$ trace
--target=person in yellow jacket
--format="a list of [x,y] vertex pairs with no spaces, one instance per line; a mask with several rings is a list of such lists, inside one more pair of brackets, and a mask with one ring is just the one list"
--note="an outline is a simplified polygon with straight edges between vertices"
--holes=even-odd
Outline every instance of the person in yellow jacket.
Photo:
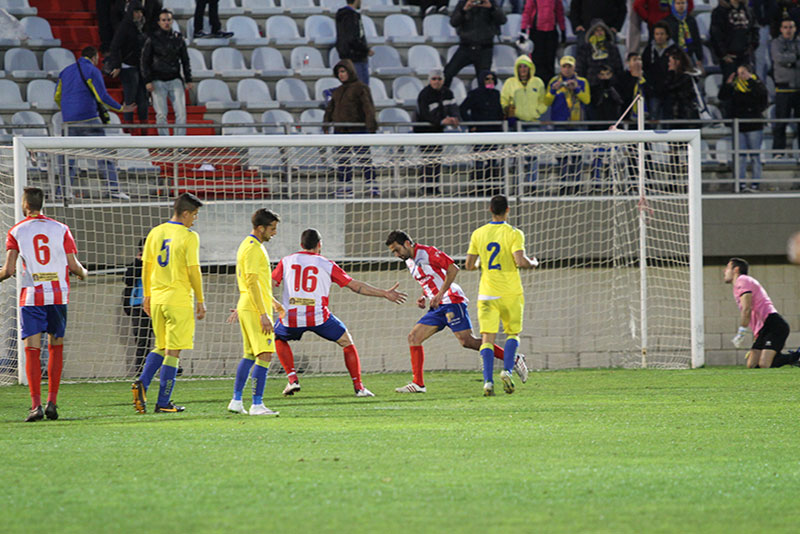
[[[547,105],[544,101],[545,93],[544,81],[535,76],[535,67],[529,56],[523,54],[516,59],[514,67],[514,76],[505,81],[501,93],[501,105],[507,118],[523,121],[536,121],[547,109]],[[514,120],[509,121],[513,124]]]

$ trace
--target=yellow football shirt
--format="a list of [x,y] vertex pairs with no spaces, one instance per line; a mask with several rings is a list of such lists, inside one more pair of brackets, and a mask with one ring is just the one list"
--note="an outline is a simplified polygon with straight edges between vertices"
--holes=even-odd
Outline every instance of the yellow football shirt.
[[523,290],[518,268],[514,260],[513,253],[519,250],[524,250],[524,235],[522,231],[504,222],[491,222],[473,231],[471,236],[468,254],[480,256],[481,276],[479,291],[480,296],[498,297],[523,294]]
[[266,250],[258,239],[251,234],[245,238],[238,248],[236,268],[237,280],[240,296],[237,306],[238,310],[258,311],[251,301],[248,292],[245,275],[255,273],[258,277],[258,285],[261,291],[262,300],[269,314],[272,309],[272,302],[273,298],[271,278],[270,260]]
[[199,266],[199,235],[179,222],[168,221],[151,229],[146,239],[142,259],[144,263],[150,262],[153,267],[151,275],[151,304],[162,304],[180,307],[193,307],[194,293],[189,279],[188,266]]

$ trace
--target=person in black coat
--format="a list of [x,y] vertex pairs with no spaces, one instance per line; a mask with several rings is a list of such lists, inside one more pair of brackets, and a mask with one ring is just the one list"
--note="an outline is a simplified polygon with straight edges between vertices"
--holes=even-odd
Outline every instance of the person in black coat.
[[594,21],[586,33],[584,41],[578,45],[576,53],[576,71],[578,75],[586,78],[592,88],[598,81],[598,74],[603,67],[610,67],[615,78],[621,77],[623,69],[619,50],[614,42],[614,37],[609,28],[603,21],[598,19]]
[[459,37],[459,46],[445,67],[445,86],[449,87],[452,79],[466,66],[473,64],[476,73],[491,69],[494,39],[500,34],[501,26],[506,22],[507,18],[502,9],[492,0],[459,0],[451,15],[450,22],[451,26],[455,28]]
[[652,89],[648,95],[647,104],[648,115],[651,120],[658,120],[670,118],[666,105],[668,94],[666,86],[668,71],[668,60],[670,53],[678,49],[670,37],[669,28],[665,21],[658,21],[653,28],[653,37],[644,50],[642,56],[644,76]]
[[[459,108],[462,120],[467,121],[493,121],[497,124],[470,125],[469,132],[482,132],[503,131],[504,114],[500,100],[500,92],[496,89],[497,79],[496,74],[491,71],[485,71],[480,73],[477,79],[478,86],[469,92]],[[499,160],[485,160],[477,158],[472,174],[473,180],[484,181],[488,179],[496,180],[502,177],[502,166]],[[497,145],[480,144],[474,146],[473,151],[478,152],[497,150]],[[484,188],[478,187],[476,193],[488,192]]]
[[[444,85],[444,75],[441,69],[433,69],[429,74],[429,84],[420,91],[417,101],[417,122],[424,122],[428,124],[413,127],[415,133],[442,133],[447,126],[458,127],[460,123],[459,109],[452,91]],[[437,162],[423,165],[421,179],[423,183],[439,184],[441,173],[441,163]],[[443,150],[440,145],[420,146],[420,152],[424,155],[439,155]],[[437,186],[426,186],[422,188],[424,194],[439,194],[441,189]]]
[[702,67],[703,53],[702,46],[702,42],[696,20],[688,11],[688,0],[672,0],[671,6],[671,14],[667,16],[664,20],[669,26],[670,33],[676,45],[688,54],[690,60],[698,67]]
[[138,244],[136,257],[132,263],[128,264],[123,277],[124,286],[122,307],[125,314],[131,318],[131,332],[136,345],[134,364],[132,374],[137,377],[141,372],[151,341],[151,323],[150,318],[145,312],[143,307],[142,266],[142,254],[144,239],[141,239]]
[[374,53],[368,45],[360,13],[361,0],[347,0],[347,5],[336,12],[336,48],[340,58],[351,60],[359,80],[369,86],[369,72],[368,57]]
[[[139,69],[142,49],[146,38],[143,30],[145,26],[145,18],[142,6],[138,0],[134,0],[129,3],[128,10],[122,22],[119,26],[110,47],[110,53],[104,62],[110,70],[111,77],[115,78],[119,77],[123,88],[124,104],[137,104],[137,113],[140,123],[147,123],[149,107],[147,90]],[[122,117],[125,123],[133,123],[133,112],[125,112]]]
[[[692,77],[688,72],[690,68],[689,57],[681,50],[676,48],[668,55],[668,72],[666,81],[668,118],[675,119],[699,119],[697,95]],[[678,129],[698,128],[697,123],[688,122],[681,124],[673,124],[669,128]]]
[[[622,100],[622,110],[627,110],[630,105],[637,96],[641,95],[646,101],[650,92],[650,86],[648,81],[644,76],[642,56],[636,52],[632,52],[627,55],[626,61],[628,68],[617,81],[617,92]],[[640,104],[636,104],[631,109],[626,116],[626,120],[636,121],[640,112],[646,108]]]

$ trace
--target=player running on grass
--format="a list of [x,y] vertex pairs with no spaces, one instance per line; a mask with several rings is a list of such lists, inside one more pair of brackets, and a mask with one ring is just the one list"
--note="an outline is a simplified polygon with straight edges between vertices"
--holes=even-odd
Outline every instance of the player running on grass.
[[160,369],[160,385],[158,398],[154,412],[181,413],[186,408],[174,404],[171,399],[179,364],[179,355],[182,350],[192,349],[195,324],[195,317],[201,321],[206,314],[201,273],[199,262],[199,235],[191,229],[198,216],[199,208],[204,204],[192,193],[183,193],[175,200],[172,219],[151,229],[146,239],[142,259],[143,309],[151,317],[155,340],[155,349],[148,354],[140,378],[132,384],[134,408],[140,413],[146,413],[146,393],[155,374]]
[[335,342],[343,349],[345,364],[352,380],[356,397],[371,397],[375,395],[362,385],[359,356],[351,336],[346,327],[328,308],[330,288],[333,283],[364,296],[382,297],[397,304],[405,302],[407,295],[396,290],[398,283],[386,291],[352,278],[334,262],[320,255],[322,245],[320,233],[311,227],[303,232],[301,238],[302,251],[283,257],[271,274],[276,285],[283,284],[282,304],[286,311],[275,328],[276,348],[281,363],[288,376],[289,382],[283,392],[288,397],[301,389],[294,367],[293,354],[288,342],[300,339],[305,332],[310,331],[328,340]]
[[[236,275],[240,294],[237,306],[237,312],[243,340],[244,354],[238,365],[234,386],[233,398],[228,405],[228,410],[233,412],[252,415],[278,416],[278,412],[270,410],[263,403],[263,393],[266,385],[268,368],[275,350],[274,335],[274,327],[272,319],[273,298],[269,256],[263,244],[268,241],[276,234],[279,216],[271,211],[262,208],[256,211],[251,218],[253,230],[241,243],[237,252]],[[252,368],[254,384],[252,404],[249,411],[245,410],[242,401],[243,391]]]
[[[394,230],[387,237],[386,244],[394,255],[406,263],[413,278],[419,282],[422,287],[422,296],[417,299],[417,304],[421,309],[425,309],[426,299],[430,300],[430,309],[414,326],[408,336],[413,376],[412,382],[395,390],[399,393],[426,393],[426,388],[423,376],[424,351],[422,345],[424,341],[445,327],[449,327],[463,347],[478,351],[481,346],[481,340],[473,335],[472,326],[467,307],[468,299],[459,285],[454,282],[459,269],[448,255],[434,247],[415,244],[405,231]],[[521,353],[516,359],[515,366],[522,381],[527,381],[528,371],[524,357]],[[494,357],[503,360],[505,351],[498,346],[493,345]]]
[[509,208],[507,197],[498,194],[489,201],[493,220],[472,233],[466,259],[466,270],[475,270],[480,257],[481,273],[478,302],[478,315],[482,341],[480,352],[483,360],[484,396],[494,396],[493,373],[494,342],[501,320],[507,337],[504,348],[503,369],[500,374],[505,393],[512,394],[515,388],[512,378],[515,355],[519,345],[519,335],[523,324],[524,296],[519,268],[536,268],[540,262],[535,258],[528,258],[525,252],[524,236],[523,232],[507,223]]
[[[24,342],[25,358],[25,367],[32,403],[32,407],[25,421],[32,422],[42,420],[45,416],[52,420],[58,419],[57,398],[63,366],[63,342],[67,320],[67,307],[69,296],[69,272],[77,275],[82,281],[89,274],[75,256],[77,251],[74,239],[66,225],[44,216],[41,212],[44,202],[44,193],[42,189],[29,187],[24,189],[22,200],[22,210],[26,218],[12,227],[8,232],[6,244],[7,252],[5,263],[0,271],[0,282],[15,274],[18,257],[22,259],[23,266],[21,290],[19,303],[20,309],[21,335]],[[40,357],[42,332],[48,332],[48,397],[44,412],[41,405],[41,381],[42,377]]]

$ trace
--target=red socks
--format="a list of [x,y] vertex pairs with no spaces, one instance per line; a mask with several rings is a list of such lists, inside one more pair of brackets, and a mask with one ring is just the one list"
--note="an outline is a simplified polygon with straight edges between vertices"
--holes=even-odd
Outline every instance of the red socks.
[[293,353],[289,344],[282,340],[276,340],[275,343],[278,356],[282,366],[287,374],[288,379],[290,383],[296,383],[298,380],[294,365]]
[[413,376],[413,382],[422,388],[424,385],[423,372],[424,354],[424,350],[422,346],[410,346],[411,361]]
[[496,359],[503,360],[504,358],[504,349],[499,346],[495,343],[493,348],[494,352],[494,358]]
[[41,377],[42,379],[40,356],[41,348],[33,348],[25,347],[26,360],[25,365],[29,388],[32,401],[32,409],[41,405]]
[[361,381],[361,373],[360,360],[355,345],[351,344],[343,349],[345,364],[352,379],[354,387],[357,391],[363,389],[363,385]]
[[47,401],[56,404],[59,387],[62,374],[63,364],[63,345],[49,345],[48,374],[48,396]]

